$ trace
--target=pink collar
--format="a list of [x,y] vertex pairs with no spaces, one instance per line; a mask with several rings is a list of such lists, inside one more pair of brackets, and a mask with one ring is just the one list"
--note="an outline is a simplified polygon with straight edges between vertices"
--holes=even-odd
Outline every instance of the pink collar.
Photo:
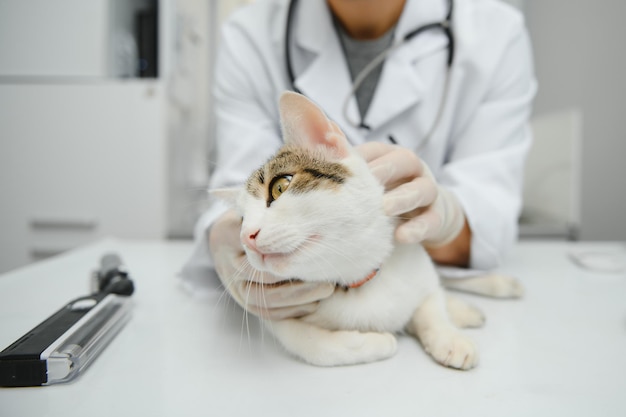
[[352,288],[358,288],[360,287],[375,277],[378,273],[380,268],[376,268],[363,279],[354,283],[345,286],[346,289]]

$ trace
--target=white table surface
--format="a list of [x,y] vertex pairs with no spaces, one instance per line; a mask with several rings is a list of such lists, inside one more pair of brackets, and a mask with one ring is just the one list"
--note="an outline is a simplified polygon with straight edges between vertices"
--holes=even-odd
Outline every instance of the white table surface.
[[253,317],[244,322],[242,312],[217,290],[203,298],[194,297],[181,288],[176,274],[192,249],[189,242],[130,241],[106,240],[64,255],[0,276],[0,350],[72,299],[87,293],[88,275],[105,251],[118,251],[128,267],[136,284],[133,318],[81,377],[71,383],[36,388],[0,388],[0,416],[301,416],[562,416],[626,416],[626,273],[593,273],[575,266],[566,256],[568,249],[582,246],[611,251],[626,256],[624,245],[553,242],[521,242],[500,270],[518,276],[525,283],[527,295],[520,301],[506,301],[461,295],[485,311],[487,322],[485,328],[466,331],[479,346],[481,358],[478,368],[467,372],[451,370],[435,364],[411,337],[401,337],[397,355],[387,361],[350,367],[317,368],[299,362],[284,354]]

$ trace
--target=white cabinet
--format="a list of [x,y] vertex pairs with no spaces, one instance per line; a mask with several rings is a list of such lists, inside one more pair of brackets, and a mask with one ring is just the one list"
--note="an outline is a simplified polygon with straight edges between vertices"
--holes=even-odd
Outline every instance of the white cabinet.
[[[206,188],[212,136],[210,85],[215,44],[221,13],[233,0],[205,1],[189,0],[0,0],[0,273],[104,236],[116,236],[124,238],[188,238],[206,199]],[[158,68],[156,78],[140,78],[154,73],[140,70],[147,62],[150,69]]]
[[86,83],[24,84],[0,84],[0,272],[42,257],[57,253],[106,235],[133,238],[162,238],[166,233],[167,181],[166,103],[164,87],[160,82],[134,79],[128,81],[112,80]]
[[190,146],[208,140],[207,105],[208,87],[206,83],[213,39],[209,30],[217,29],[209,22],[216,16],[209,3],[192,0],[0,0],[0,273],[105,236],[142,239],[185,235],[197,213],[192,209],[203,195],[190,193],[189,178],[194,178],[195,189],[201,189],[204,178],[190,160],[207,146]]

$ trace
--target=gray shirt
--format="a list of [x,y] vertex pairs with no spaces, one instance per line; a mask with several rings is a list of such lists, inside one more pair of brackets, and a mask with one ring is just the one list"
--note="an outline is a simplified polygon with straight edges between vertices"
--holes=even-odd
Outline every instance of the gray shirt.
[[[379,38],[372,40],[358,40],[350,37],[337,21],[335,25],[340,40],[351,76],[353,81],[365,67],[377,56],[392,45],[395,27],[392,28]],[[367,75],[363,82],[356,91],[356,98],[361,118],[364,119],[374,94],[379,79],[382,72],[384,61]]]

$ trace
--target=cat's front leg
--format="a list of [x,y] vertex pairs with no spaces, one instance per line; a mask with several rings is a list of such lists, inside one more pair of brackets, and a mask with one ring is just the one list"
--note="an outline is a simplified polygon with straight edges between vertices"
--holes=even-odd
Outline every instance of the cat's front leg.
[[392,357],[397,349],[397,341],[395,336],[390,333],[364,332],[339,330],[333,331],[321,328],[298,319],[290,319],[278,321],[269,321],[265,324],[288,352],[308,363],[319,366],[338,366],[374,362]]
[[409,332],[417,336],[426,351],[438,362],[449,367],[466,370],[474,367],[478,361],[478,352],[472,341],[460,332],[450,321],[447,315],[444,296],[442,291],[437,291],[427,297],[420,307],[416,310],[408,326]]

